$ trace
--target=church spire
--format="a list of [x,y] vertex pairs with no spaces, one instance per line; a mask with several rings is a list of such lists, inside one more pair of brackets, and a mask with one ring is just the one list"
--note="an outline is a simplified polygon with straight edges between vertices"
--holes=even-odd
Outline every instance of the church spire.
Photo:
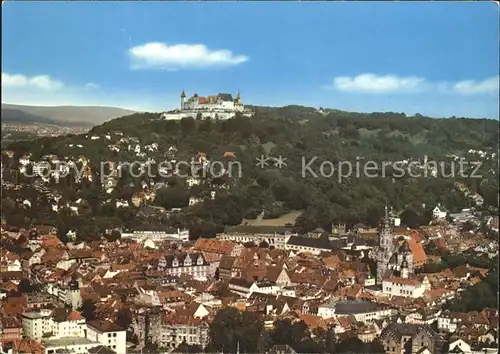
[[386,204],[384,212],[384,217],[383,224],[386,229],[390,228],[391,224],[390,218],[389,215],[388,207]]

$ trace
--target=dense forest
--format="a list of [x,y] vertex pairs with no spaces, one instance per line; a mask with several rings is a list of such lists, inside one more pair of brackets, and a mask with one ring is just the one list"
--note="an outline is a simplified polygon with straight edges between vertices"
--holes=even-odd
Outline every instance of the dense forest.
[[[79,239],[91,239],[112,227],[190,227],[192,238],[212,236],[226,226],[240,224],[244,218],[254,219],[264,211],[264,218],[274,218],[293,210],[303,210],[294,227],[302,232],[319,227],[327,228],[333,223],[377,225],[386,204],[396,213],[405,214],[409,224],[425,223],[429,209],[440,203],[454,212],[475,203],[455,186],[457,181],[463,183],[472,194],[479,193],[485,198],[481,209],[493,211],[498,202],[497,157],[490,155],[498,150],[498,120],[458,118],[436,119],[418,115],[410,117],[400,113],[377,113],[367,114],[289,106],[280,108],[253,107],[257,114],[249,118],[238,116],[229,120],[203,120],[195,117],[174,121],[161,120],[158,113],[135,114],[110,121],[94,128],[88,134],[15,142],[7,147],[15,152],[13,157],[2,156],[3,170],[17,171],[19,157],[30,152],[35,162],[48,153],[74,160],[83,155],[90,160],[94,182],[75,183],[71,175],[48,185],[59,192],[69,202],[83,198],[82,211],[78,216],[63,208],[57,213],[50,209],[49,202],[34,189],[32,179],[4,173],[4,178],[21,180],[26,186],[16,191],[4,188],[2,195],[3,215],[11,224],[19,226],[43,222],[51,223],[65,231],[77,227]],[[203,183],[189,188],[184,179],[172,177],[164,178],[153,169],[151,177],[135,178],[123,171],[114,192],[106,194],[100,184],[101,161],[164,161],[169,156],[169,148],[175,146],[177,152],[173,158],[178,161],[189,161],[202,151],[210,161],[219,161],[226,169],[241,164],[241,176],[203,174]],[[144,219],[135,207],[119,208],[106,200],[129,199],[137,192],[143,190],[142,181],[164,183],[156,192],[154,203],[167,209],[183,208],[181,212],[169,216]],[[423,161],[426,155],[428,160],[443,163],[438,175],[399,173],[391,163],[383,166],[382,162]],[[137,138],[141,147],[155,143],[160,147],[139,158],[125,146],[119,152],[110,150],[109,145],[117,145],[122,137]],[[341,163],[350,162],[353,167],[358,161],[361,171],[368,160],[377,165],[369,174],[362,172],[339,176]],[[471,165],[461,176],[453,162],[459,158],[482,163],[474,178]],[[256,165],[256,158],[262,156],[285,157],[286,166],[274,166],[272,158],[264,169]],[[21,207],[14,202],[20,198],[28,198],[39,207],[28,209]],[[187,208],[190,196],[204,198],[204,202]],[[222,185],[231,188],[219,188],[214,199],[210,198],[210,191]],[[475,155],[471,150],[485,152],[482,156]],[[100,136],[98,140],[91,140],[90,136]]]

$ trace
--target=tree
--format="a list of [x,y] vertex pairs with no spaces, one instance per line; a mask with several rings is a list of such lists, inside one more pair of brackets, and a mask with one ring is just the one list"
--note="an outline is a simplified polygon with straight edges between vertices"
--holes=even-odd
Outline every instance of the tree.
[[181,125],[181,129],[183,136],[187,136],[194,132],[196,128],[196,124],[195,120],[191,117],[187,117],[189,118],[182,118],[180,123]]
[[405,209],[401,215],[401,219],[402,223],[411,228],[415,229],[422,225],[424,222],[422,212],[423,214],[423,209],[418,209],[414,207],[409,207]]
[[446,269],[445,265],[441,263],[430,262],[432,263],[428,263],[424,264],[422,271],[424,273],[438,273],[445,269]]
[[30,293],[33,291],[33,287],[30,282],[29,279],[25,278],[22,278],[18,286],[18,291],[21,293]]
[[131,311],[128,309],[119,309],[116,314],[116,318],[115,322],[120,326],[125,329],[127,329],[131,326],[133,316]]
[[[498,121],[475,119],[432,119],[428,117],[409,117],[399,113],[360,113],[329,111],[326,116],[312,108],[294,105],[280,108],[253,107],[255,114],[251,119],[240,115],[230,120],[198,121],[192,118],[176,121],[159,120],[156,113],[135,114],[110,121],[93,128],[92,134],[103,135],[117,129],[129,137],[137,137],[142,144],[156,143],[160,146],[177,146],[176,152],[168,151],[147,152],[147,158],[166,156],[170,160],[188,160],[199,151],[204,151],[210,160],[221,156],[224,151],[235,151],[244,172],[241,178],[206,176],[200,186],[188,189],[183,180],[174,175],[166,180],[169,192],[157,190],[155,204],[168,208],[186,208],[173,215],[143,219],[134,207],[117,209],[112,203],[117,199],[130,200],[134,194],[142,191],[141,183],[160,182],[163,178],[133,177],[128,169],[123,169],[113,192],[109,195],[103,193],[99,180],[76,183],[73,172],[56,183],[45,186],[63,196],[61,204],[70,203],[81,197],[87,200],[89,207],[82,207],[82,215],[66,215],[66,211],[52,212],[50,201],[34,187],[38,179],[21,176],[23,182],[31,187],[18,190],[2,187],[2,196],[5,207],[2,212],[9,226],[26,227],[34,223],[47,222],[59,228],[61,240],[69,229],[77,231],[80,240],[99,240],[105,229],[143,227],[162,229],[172,226],[193,229],[192,235],[214,234],[202,229],[209,224],[220,232],[225,226],[238,225],[244,216],[255,217],[264,209],[266,218],[278,216],[290,210],[299,210],[303,213],[295,222],[295,231],[307,232],[319,227],[326,229],[333,223],[376,225],[388,200],[392,208],[404,211],[403,223],[411,227],[428,224],[428,210],[423,210],[422,204],[433,206],[440,202],[453,211],[470,205],[469,197],[455,188],[455,182],[462,182],[477,190],[484,198],[485,208],[491,207],[493,213],[498,210],[498,179],[495,159],[484,160],[480,172],[484,178],[478,182],[438,176],[434,178],[413,178],[407,174],[398,177],[394,166],[385,169],[387,178],[345,178],[339,183],[336,175],[329,177],[302,175],[302,157],[322,156],[312,166],[317,173],[322,160],[335,162],[349,161],[354,164],[358,155],[374,161],[400,161],[411,156],[433,156],[445,159],[447,154],[475,149],[498,149]],[[9,143],[7,148],[14,151],[14,158],[2,159],[12,170],[19,171],[18,157],[30,152],[33,160],[40,160],[42,153],[49,152],[60,156],[70,156],[77,151],[68,144],[83,144],[77,153],[89,157],[95,178],[99,161],[129,161],[137,157],[126,149],[111,153],[104,139],[89,144],[85,134]],[[287,168],[278,172],[271,166],[265,172],[255,164],[255,157],[260,155],[287,156]],[[198,196],[216,189],[216,198],[188,208],[188,196]],[[24,209],[17,204],[27,196],[36,207]]]
[[263,242],[260,242],[258,246],[260,247],[258,248],[268,248],[269,246],[269,244],[265,241],[261,241]]
[[274,344],[284,345],[286,344],[291,346],[294,350],[299,350],[307,346],[303,344],[309,344],[310,335],[309,331],[307,327],[303,321],[292,323],[290,319],[285,319],[283,320],[279,320],[275,322],[274,327],[271,333],[271,339]]
[[336,348],[335,348],[337,352],[342,353],[368,353],[372,354],[379,353],[385,353],[384,347],[377,342],[368,343],[364,343],[356,337],[350,337],[337,344]]
[[147,353],[156,354],[160,354],[162,351],[159,350],[159,347],[157,343],[152,343],[148,338],[145,343],[145,345],[144,349]]
[[122,237],[120,231],[116,230],[112,230],[111,233],[110,233],[106,235],[106,239],[110,242],[114,242]]
[[83,317],[88,321],[91,321],[97,318],[95,311],[96,311],[95,303],[90,299],[86,299],[84,300],[83,300],[81,309]]
[[203,349],[201,346],[197,345],[191,345],[187,344],[184,340],[176,349],[174,349],[172,353],[195,354],[199,353],[203,353]]
[[263,341],[260,339],[264,330],[263,323],[256,314],[249,312],[241,312],[234,308],[230,307],[219,310],[210,326],[209,333],[210,342],[209,347],[210,351],[236,352],[238,346],[241,353],[247,353],[262,352],[258,346],[263,344]]
[[459,297],[447,303],[445,307],[453,310],[454,311],[466,312],[471,311],[480,311],[485,308],[496,308],[498,301],[498,255],[490,262],[490,266],[488,270],[488,275],[479,282],[470,286],[460,293]]
[[166,209],[176,208],[180,208],[188,206],[189,202],[189,196],[187,191],[181,186],[177,186],[170,188],[162,188],[157,191],[155,200],[155,204],[162,206]]
[[195,240],[199,238],[215,238],[216,234],[216,225],[212,222],[205,221],[201,220],[201,221],[194,223],[190,228],[190,238],[191,240]]

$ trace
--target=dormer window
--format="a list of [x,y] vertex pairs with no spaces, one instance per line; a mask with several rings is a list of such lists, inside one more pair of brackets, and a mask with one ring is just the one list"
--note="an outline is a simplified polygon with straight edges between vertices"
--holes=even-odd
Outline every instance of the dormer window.
[[174,258],[172,262],[172,266],[174,267],[178,267],[179,265],[177,258]]
[[184,266],[190,266],[192,265],[191,261],[191,257],[188,255],[187,255],[184,261]]
[[197,264],[199,265],[203,265],[203,259],[200,255],[197,260]]

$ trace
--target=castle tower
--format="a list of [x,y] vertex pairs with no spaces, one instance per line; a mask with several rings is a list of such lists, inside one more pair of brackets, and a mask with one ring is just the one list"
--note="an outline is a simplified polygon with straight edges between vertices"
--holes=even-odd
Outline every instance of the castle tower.
[[184,90],[183,90],[180,96],[181,100],[181,110],[183,110],[184,109],[184,105],[186,101],[186,94]]
[[236,99],[236,105],[241,105],[241,97],[239,89],[238,92]]
[[377,251],[377,284],[381,284],[383,279],[384,275],[388,269],[389,263],[394,252],[393,238],[393,234],[390,220],[387,205],[385,208],[385,215],[383,220],[381,229],[379,233],[379,243]]
[[82,300],[80,292],[79,287],[78,281],[73,277],[71,281],[69,283],[69,289],[66,296],[66,304],[71,306],[72,310],[75,311],[80,308],[82,304]]

